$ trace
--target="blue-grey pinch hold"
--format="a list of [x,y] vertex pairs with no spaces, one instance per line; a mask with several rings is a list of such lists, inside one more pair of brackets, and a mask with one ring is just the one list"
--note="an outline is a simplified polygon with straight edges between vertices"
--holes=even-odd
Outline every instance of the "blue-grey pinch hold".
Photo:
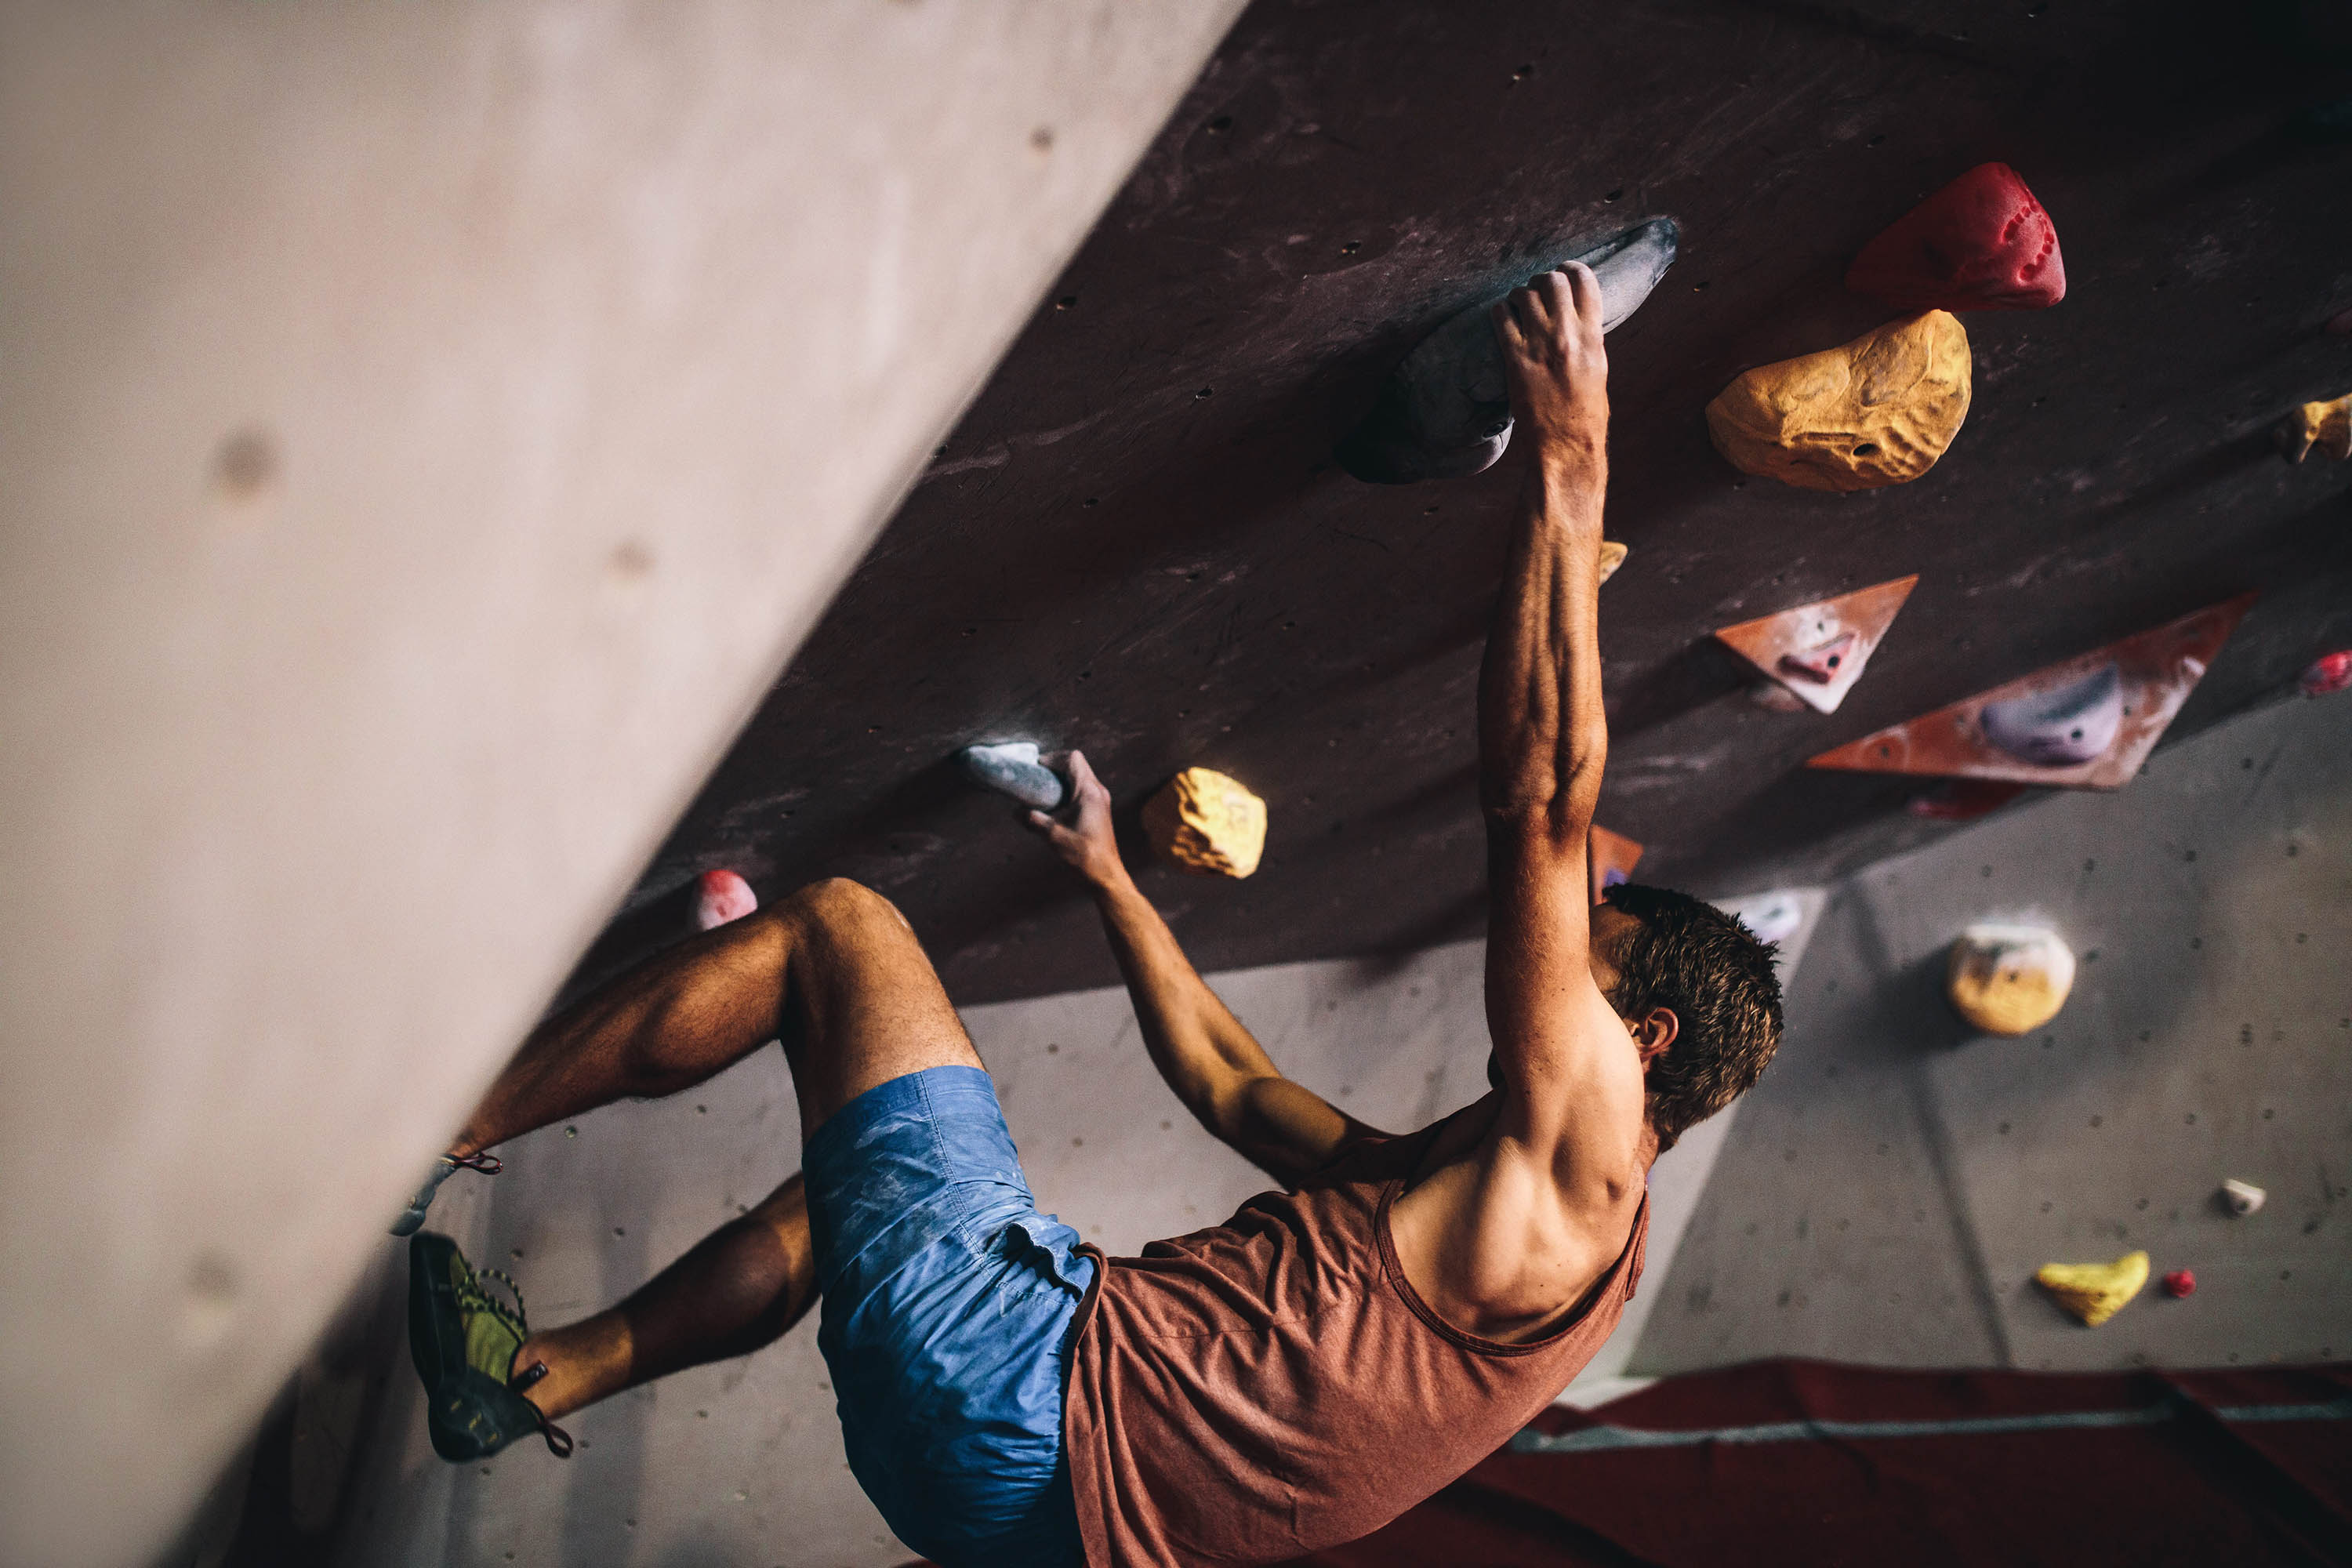
[[2119,668],[2112,662],[2054,689],[1986,704],[1979,716],[1986,738],[1999,749],[2028,763],[2047,767],[2073,766],[2090,762],[2105,752],[2116,738],[2125,710]]
[[[1425,338],[1392,373],[1367,418],[1341,442],[1334,456],[1347,472],[1364,482],[1395,484],[1472,475],[1496,463],[1508,444],[1512,424],[1504,360],[1487,315],[1498,293],[1460,312]],[[1633,316],[1675,259],[1680,232],[1673,218],[1658,216],[1567,257],[1592,268],[1602,290],[1604,333]]]
[[1063,779],[1040,761],[1040,747],[1033,742],[968,745],[958,754],[964,770],[974,782],[1012,797],[1041,811],[1055,810],[1066,796]]
[[497,1174],[503,1165],[497,1157],[486,1154],[476,1154],[460,1157],[445,1154],[437,1157],[420,1187],[389,1229],[393,1237],[408,1237],[420,1230],[440,1185],[459,1168],[472,1169],[486,1174]]

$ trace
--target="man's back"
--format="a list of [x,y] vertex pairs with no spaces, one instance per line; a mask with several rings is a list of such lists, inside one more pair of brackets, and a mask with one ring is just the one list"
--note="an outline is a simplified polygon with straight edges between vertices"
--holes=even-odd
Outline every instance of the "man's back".
[[1097,1565],[1272,1562],[1356,1538],[1380,1527],[1491,1453],[1554,1397],[1607,1340],[1639,1278],[1648,1212],[1639,1205],[1618,1257],[1567,1317],[1538,1340],[1509,1343],[1481,1338],[1445,1321],[1407,1280],[1391,1242],[1391,1214],[1456,1116],[1407,1137],[1364,1136],[1296,1191],[1255,1197],[1226,1224],[1147,1247],[1141,1258],[1107,1260],[1072,1341],[1065,1432],[1081,1531]]

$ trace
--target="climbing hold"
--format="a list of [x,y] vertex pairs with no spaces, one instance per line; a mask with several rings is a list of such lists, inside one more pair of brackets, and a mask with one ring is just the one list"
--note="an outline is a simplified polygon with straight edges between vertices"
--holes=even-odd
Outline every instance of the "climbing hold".
[[1628,882],[1645,849],[1642,844],[1594,824],[1588,832],[1588,862],[1591,899],[1595,905],[1601,904],[1607,889]]
[[1809,489],[1852,492],[1907,482],[1926,473],[1950,446],[1969,407],[1971,363],[1967,333],[1957,318],[1941,310],[1885,325],[1837,348],[1750,369],[1733,381],[1706,409],[1714,445],[1736,468]]
[[2184,1299],[2195,1292],[2198,1284],[2193,1271],[2187,1268],[2178,1268],[2162,1275],[2162,1286],[2167,1295],[2174,1299]]
[[[1808,766],[1825,769],[2005,780],[2022,784],[2116,789],[2133,778],[2256,595],[2248,593],[1810,758]],[[2105,730],[2109,711],[2105,669],[2115,670],[2114,730]]]
[[1803,923],[1804,912],[1802,902],[1794,892],[1778,892],[1761,896],[1738,911],[1738,918],[1759,941],[1769,943],[1779,943],[1792,936]]
[[2340,460],[2352,457],[2352,393],[2337,398],[2307,402],[2284,417],[2273,430],[2273,438],[2283,455],[2291,462],[2300,464],[2315,448],[2325,458]]
[[1252,875],[1259,865],[1267,829],[1266,804],[1232,777],[1204,767],[1192,767],[1179,773],[1144,806],[1142,823],[1152,847],[1187,870],[1241,879]]
[[2266,1191],[2262,1187],[2235,1179],[2225,1179],[2221,1191],[2226,1205],[2233,1214],[2242,1216],[2249,1215],[2258,1211],[2266,1201]]
[[1947,965],[1947,994],[1955,1011],[1969,1024],[1989,1034],[2013,1037],[2030,1032],[2054,1017],[2067,999],[2075,971],[2075,959],[2061,937],[2043,927],[2007,924],[1982,924],[1970,927],[1952,943]]
[[2107,1321],[2143,1289],[2149,1273],[2148,1254],[2137,1249],[2108,1264],[2046,1264],[2034,1276],[2065,1310],[2088,1327],[2095,1328]]
[[2299,689],[2305,697],[2314,698],[2336,694],[2352,687],[2352,647],[2329,653],[2315,660],[2302,672],[2298,681]]
[[[1508,444],[1513,423],[1504,360],[1487,312],[1510,289],[1491,291],[1424,338],[1387,379],[1370,415],[1339,446],[1334,456],[1347,472],[1364,482],[1399,484],[1475,474],[1496,462]],[[1626,229],[1568,257],[1591,267],[1601,288],[1604,333],[1634,313],[1675,258],[1679,235],[1672,218],[1660,217]]]
[[2029,786],[2013,781],[1973,778],[1949,778],[1906,803],[1906,812],[1914,816],[1939,821],[1969,821],[1986,816],[2024,793]]
[[696,917],[698,930],[707,931],[751,914],[759,908],[756,895],[744,879],[733,870],[716,869],[704,872],[698,880]]
[[1716,630],[1714,636],[1803,704],[1824,712],[1834,711],[1862,674],[1865,665],[1919,579],[1916,574]]
[[1846,278],[1847,288],[1903,310],[2032,310],[2058,304],[2065,291],[2063,264],[2053,222],[2021,179],[2006,163],[1990,163],[1972,168],[1931,195],[1869,242],[1853,260]]
[[2042,691],[1985,703],[1979,719],[1988,741],[2020,760],[2039,767],[2072,767],[2095,760],[2112,745],[2121,726],[2124,704],[2120,670],[2111,661],[2063,685]]
[[1600,546],[1598,582],[1605,584],[1624,563],[1630,552],[1629,546],[1618,542],[1603,541]]
[[976,783],[1006,795],[1038,810],[1052,811],[1060,805],[1066,795],[1062,779],[1040,762],[1040,748],[1033,742],[967,745],[958,755],[966,773]]

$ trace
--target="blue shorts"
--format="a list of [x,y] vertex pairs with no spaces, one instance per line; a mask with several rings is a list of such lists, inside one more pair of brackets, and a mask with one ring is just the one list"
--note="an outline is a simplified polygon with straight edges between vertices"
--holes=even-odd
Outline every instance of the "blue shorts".
[[906,1545],[948,1568],[996,1563],[1085,1568],[1062,1437],[1065,1369],[1070,1327],[1095,1270],[1074,1229],[1037,1212],[987,1073],[951,1065],[901,1077],[863,1093],[822,1124],[806,1144],[803,1163],[822,1304],[819,1345],[832,1372],[851,1470]]

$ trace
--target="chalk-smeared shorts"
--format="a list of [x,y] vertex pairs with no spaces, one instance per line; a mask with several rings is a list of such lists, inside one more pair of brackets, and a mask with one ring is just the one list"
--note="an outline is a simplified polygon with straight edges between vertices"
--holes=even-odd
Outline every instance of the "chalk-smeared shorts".
[[948,1568],[996,1563],[1084,1568],[1061,1434],[1068,1331],[1096,1266],[1075,1251],[1078,1233],[1036,1209],[987,1073],[952,1065],[900,1077],[860,1095],[823,1124],[804,1149],[804,1173],[823,1303],[818,1343],[832,1372],[851,1469],[902,1542]]

